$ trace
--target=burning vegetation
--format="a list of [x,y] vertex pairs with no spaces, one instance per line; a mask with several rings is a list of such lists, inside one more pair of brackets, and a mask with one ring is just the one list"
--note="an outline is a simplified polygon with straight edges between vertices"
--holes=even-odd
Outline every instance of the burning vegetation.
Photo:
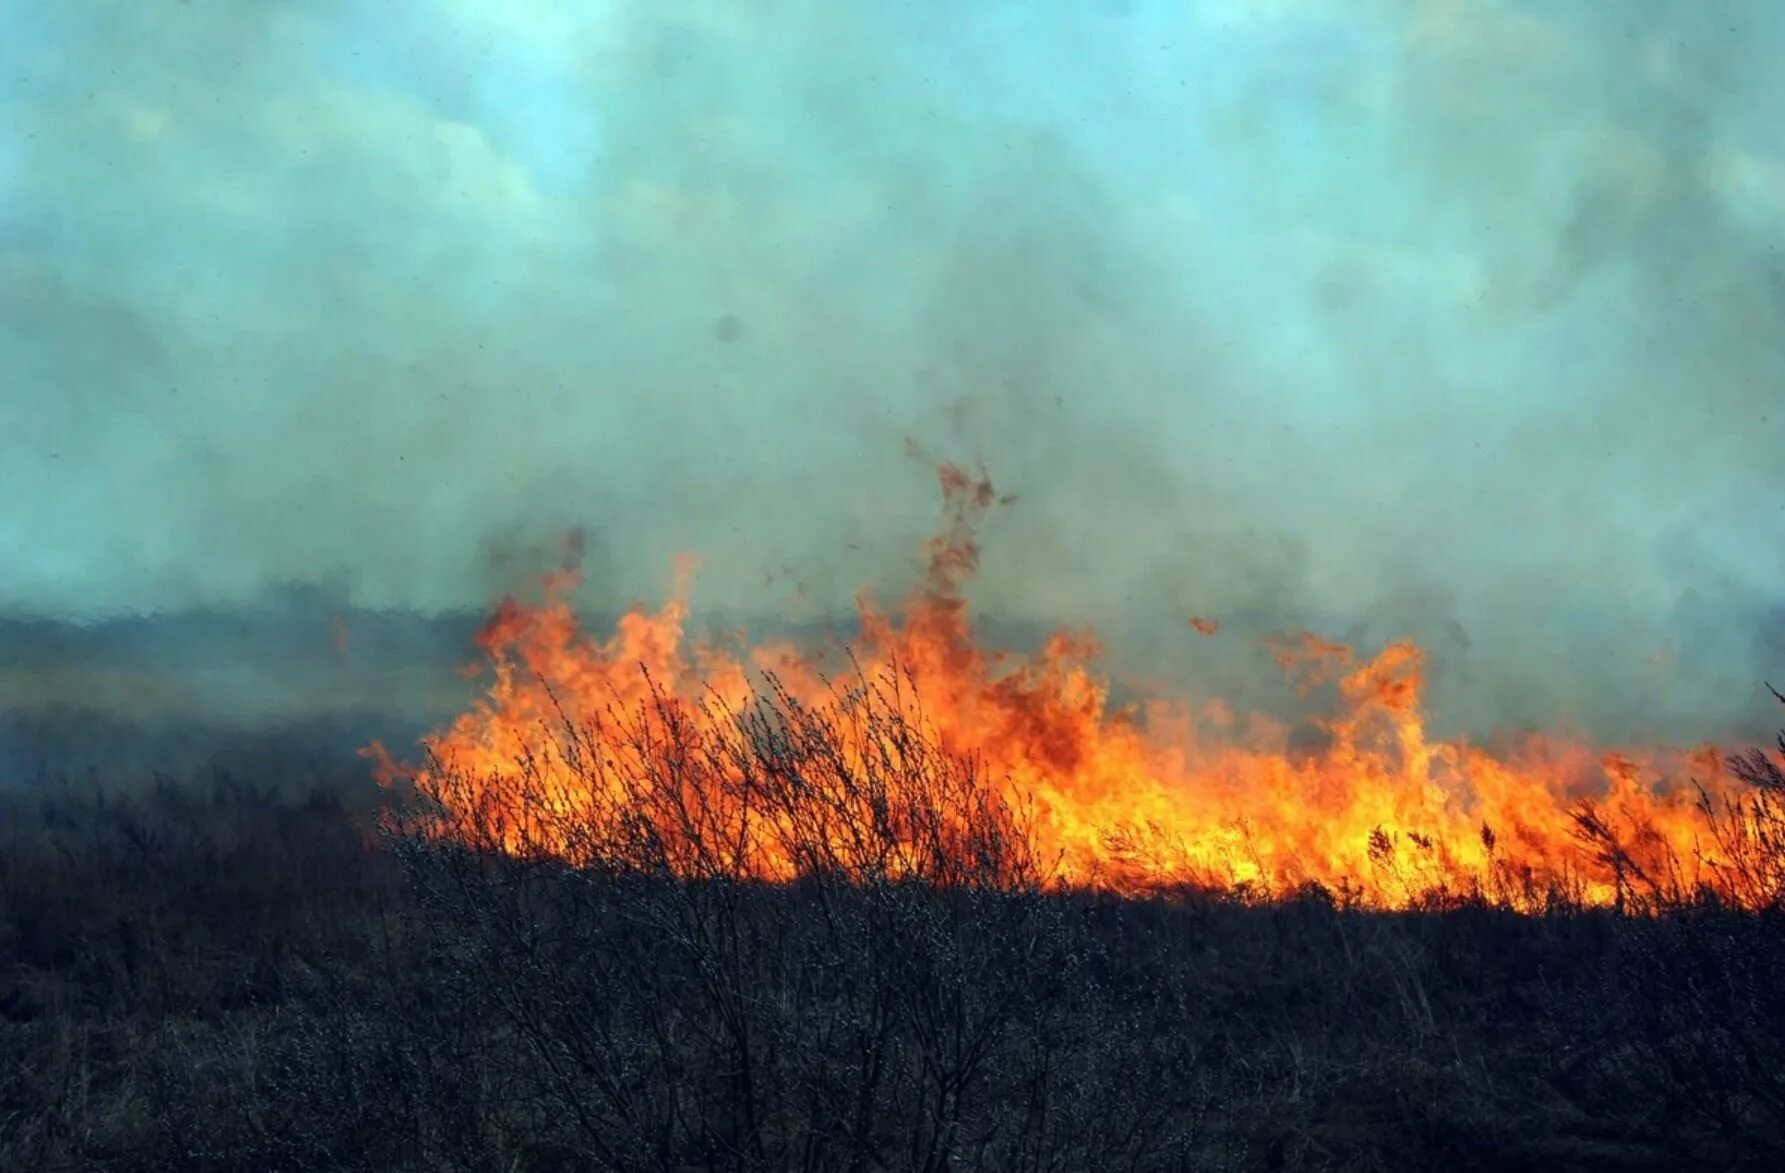
[[926,578],[895,613],[862,601],[860,635],[842,648],[720,647],[686,638],[686,592],[599,641],[582,632],[569,601],[575,570],[554,573],[544,605],[502,604],[481,633],[488,675],[480,703],[428,739],[418,768],[376,749],[386,788],[268,751],[193,789],[164,780],[134,792],[0,791],[0,1047],[19,1060],[0,1069],[0,1168],[689,1170],[1328,1169],[1778,1169],[1785,1149],[1785,914],[1780,760],[1769,750],[1630,753],[1553,740],[1499,753],[1426,735],[1420,649],[1395,643],[1371,658],[1306,634],[1271,644],[1292,683],[1336,702],[1324,721],[1291,724],[1183,702],[1118,707],[1086,634],[1057,633],[1033,657],[995,655],[976,640],[962,589],[977,565],[976,522],[998,500],[985,478],[944,467],[945,526],[929,545]]
[[[944,526],[927,544],[927,574],[896,611],[859,598],[859,634],[843,648],[721,645],[687,638],[686,576],[661,610],[630,612],[605,641],[583,632],[568,597],[579,582],[573,566],[548,575],[543,604],[501,603],[478,638],[490,680],[475,707],[425,740],[423,764],[407,768],[375,745],[383,781],[407,778],[432,805],[423,833],[517,856],[555,857],[578,866],[784,883],[812,874],[1109,890],[1127,896],[1210,890],[1268,902],[1315,890],[1341,903],[1388,910],[1479,901],[1529,912],[1564,906],[1653,907],[1706,897],[1745,908],[1772,907],[1782,892],[1771,846],[1781,832],[1765,755],[1731,759],[1715,746],[1633,751],[1550,737],[1501,751],[1428,737],[1422,703],[1425,656],[1412,642],[1395,642],[1369,658],[1309,634],[1275,641],[1274,657],[1299,690],[1329,689],[1335,708],[1310,728],[1162,698],[1118,709],[1091,633],[1057,632],[1032,656],[995,653],[977,641],[964,590],[979,564],[976,523],[1001,500],[986,476],[943,464]],[[1215,622],[1196,618],[1196,631],[1214,636]]]

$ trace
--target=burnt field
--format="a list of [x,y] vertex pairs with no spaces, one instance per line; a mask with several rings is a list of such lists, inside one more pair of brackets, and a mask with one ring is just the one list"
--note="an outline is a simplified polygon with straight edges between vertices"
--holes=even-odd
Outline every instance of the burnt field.
[[[67,772],[6,791],[0,840],[0,1167],[23,1169],[1086,1169],[1775,1168],[1785,1151],[1785,951],[1778,900],[1739,912],[1709,894],[1634,885],[1621,908],[1588,907],[1558,888],[1538,915],[1510,912],[1483,893],[1430,893],[1417,911],[1374,911],[1321,884],[1263,900],[1188,888],[1128,898],[1058,885],[976,766],[906,742],[905,771],[814,773],[814,755],[848,740],[837,714],[779,709],[739,735],[797,878],[760,884],[695,804],[644,784],[619,797],[641,817],[620,827],[551,809],[546,792],[515,783],[506,810],[441,829],[438,801],[374,784],[353,751],[369,733],[363,720],[245,741],[179,777]],[[1775,891],[1782,861],[1775,839],[1744,858]],[[525,839],[550,823],[555,853],[527,852]],[[870,722],[871,737],[896,742],[914,730]]]

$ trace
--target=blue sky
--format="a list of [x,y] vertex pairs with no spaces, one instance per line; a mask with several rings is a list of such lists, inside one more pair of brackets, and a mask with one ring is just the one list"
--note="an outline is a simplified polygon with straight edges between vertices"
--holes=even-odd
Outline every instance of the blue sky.
[[248,601],[278,582],[327,580],[367,605],[472,606],[511,584],[517,559],[570,523],[593,533],[591,594],[613,602],[660,594],[676,551],[705,554],[697,599],[727,606],[837,612],[862,583],[899,587],[935,514],[934,480],[903,444],[983,459],[1022,504],[991,524],[981,603],[1014,615],[1129,625],[1273,609],[1460,630],[1497,689],[1588,687],[1582,667],[1689,645],[1744,673],[1785,576],[1785,250],[1785,5],[1430,0],[648,3],[63,3],[0,6],[0,492],[0,609],[68,616]]

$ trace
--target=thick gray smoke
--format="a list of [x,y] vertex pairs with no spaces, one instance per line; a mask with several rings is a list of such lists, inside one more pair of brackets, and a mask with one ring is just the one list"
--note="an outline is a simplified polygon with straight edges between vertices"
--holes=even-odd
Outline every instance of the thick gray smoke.
[[[0,611],[64,618],[249,604],[283,583],[323,582],[360,607],[475,607],[513,584],[556,529],[587,527],[593,607],[662,595],[676,552],[701,553],[697,605],[800,619],[843,613],[857,587],[902,588],[937,509],[933,472],[904,445],[983,462],[1020,503],[990,520],[977,604],[1009,620],[1095,624],[1137,668],[1192,677],[1252,631],[1304,623],[1369,642],[1410,633],[1432,646],[1442,708],[1467,724],[1563,719],[1683,735],[1764,709],[1759,679],[1785,673],[1785,77],[1785,7],[1772,1],[1080,0],[891,3],[806,0],[111,5],[76,0],[0,7]],[[1198,641],[1190,615],[1226,621],[1222,638]]]

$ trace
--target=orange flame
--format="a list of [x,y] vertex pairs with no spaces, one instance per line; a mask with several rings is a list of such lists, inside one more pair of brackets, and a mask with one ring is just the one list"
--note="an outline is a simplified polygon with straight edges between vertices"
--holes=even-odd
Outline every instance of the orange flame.
[[[864,680],[896,680],[884,703],[923,728],[940,752],[976,758],[1009,805],[1030,811],[1026,832],[1041,859],[1058,862],[1055,880],[1140,894],[1196,885],[1276,899],[1315,884],[1369,907],[1413,907],[1441,895],[1483,898],[1528,910],[1556,897],[1610,905],[1641,879],[1743,900],[1715,854],[1709,810],[1743,794],[1716,747],[1619,754],[1561,738],[1533,738],[1509,753],[1428,738],[1421,708],[1425,656],[1412,642],[1394,643],[1369,659],[1310,634],[1275,641],[1273,654],[1303,689],[1335,682],[1341,711],[1297,732],[1262,716],[1242,721],[1225,705],[1156,700],[1135,710],[1113,710],[1091,632],[1058,632],[1030,657],[993,654],[975,641],[962,586],[979,565],[974,523],[999,500],[987,478],[944,464],[945,526],[928,544],[927,576],[894,615],[859,597],[860,634],[844,649]],[[803,867],[772,827],[743,825],[795,815],[752,815],[718,793],[748,767],[718,749],[713,714],[745,712],[764,672],[793,706],[821,706],[835,694],[809,651],[779,644],[732,652],[686,640],[685,565],[671,601],[654,613],[634,609],[605,641],[584,634],[566,597],[578,580],[571,568],[549,575],[543,605],[500,604],[477,640],[493,676],[475,707],[424,740],[428,764],[403,770],[375,746],[386,779],[404,773],[441,804],[432,834],[470,838],[472,824],[504,827],[495,842],[511,852],[543,851],[579,861],[599,852],[598,839],[639,817],[636,776],[665,777],[684,830],[698,823],[732,846],[731,873],[787,880]],[[570,750],[542,751],[542,732],[631,714],[645,715],[626,751],[571,738]],[[703,865],[686,845],[667,851],[673,866],[696,870]],[[534,810],[515,809],[519,775],[531,779]],[[871,767],[859,742],[848,768]]]

